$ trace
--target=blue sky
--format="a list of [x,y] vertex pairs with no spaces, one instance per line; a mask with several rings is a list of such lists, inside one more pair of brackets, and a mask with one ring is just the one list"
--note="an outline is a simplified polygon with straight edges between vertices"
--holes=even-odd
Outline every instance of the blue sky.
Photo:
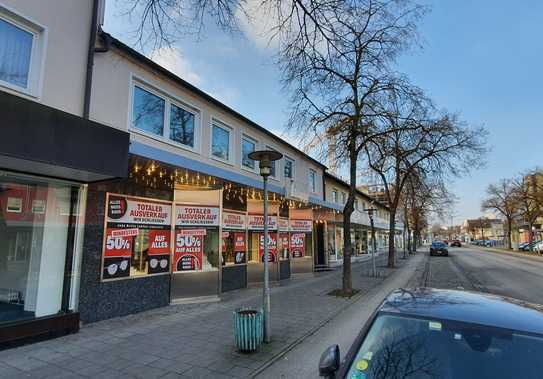
[[[424,47],[399,59],[398,68],[409,76],[414,83],[425,89],[440,107],[460,113],[464,120],[472,124],[485,126],[489,132],[489,144],[492,150],[488,157],[486,167],[452,183],[451,188],[460,199],[455,209],[455,223],[460,223],[463,219],[480,216],[480,203],[487,185],[501,178],[514,176],[520,172],[543,164],[543,2],[525,0],[521,2],[479,0],[475,1],[429,1],[432,10],[422,22],[420,30]],[[274,66],[270,51],[254,31],[247,30],[246,35],[230,36],[209,25],[198,41],[191,37],[177,42],[175,51],[148,52],[157,61],[253,120],[277,133],[281,132],[287,118],[287,95],[281,91],[278,72]],[[108,0],[104,29],[129,44],[133,41],[130,32],[133,28],[128,18],[120,16],[120,10],[115,0]]]

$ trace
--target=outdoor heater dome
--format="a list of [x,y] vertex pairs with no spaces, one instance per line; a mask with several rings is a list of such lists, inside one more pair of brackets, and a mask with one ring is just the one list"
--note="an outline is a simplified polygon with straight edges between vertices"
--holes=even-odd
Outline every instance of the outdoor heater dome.
[[260,171],[260,175],[266,177],[271,174],[271,162],[281,159],[283,156],[282,154],[276,151],[270,150],[261,150],[259,151],[255,151],[249,154],[248,153],[248,157],[253,160],[259,162]]

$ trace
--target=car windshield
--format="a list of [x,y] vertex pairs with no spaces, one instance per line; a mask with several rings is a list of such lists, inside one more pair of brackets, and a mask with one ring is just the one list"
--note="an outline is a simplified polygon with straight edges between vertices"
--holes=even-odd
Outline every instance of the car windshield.
[[435,241],[432,243],[432,247],[442,247],[446,245],[443,242]]
[[348,379],[421,378],[512,378],[516,377],[529,378],[541,378],[543,370],[543,361],[540,357],[543,347],[543,337],[525,335],[508,330],[452,321],[413,318],[389,315],[381,315],[375,321],[352,363],[347,375]]

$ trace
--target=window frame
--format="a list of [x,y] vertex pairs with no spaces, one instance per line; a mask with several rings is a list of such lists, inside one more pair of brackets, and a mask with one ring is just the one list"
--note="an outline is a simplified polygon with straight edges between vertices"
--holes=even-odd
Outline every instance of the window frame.
[[332,202],[336,204],[340,203],[339,202],[339,199],[338,192],[337,188],[333,188],[332,191]]
[[[287,179],[294,181],[294,180],[296,173],[296,161],[292,158],[289,156],[285,155],[284,157],[283,172],[283,176]],[[288,161],[291,162],[291,176],[289,177],[286,176],[284,171],[286,166],[286,162]]]
[[[234,165],[233,150],[233,144],[235,129],[219,119],[215,117],[211,117],[209,125],[210,134],[209,135],[209,158],[230,165]],[[224,159],[213,154],[213,149],[212,151],[213,143],[213,131],[214,127],[217,127],[224,130],[224,131],[228,132],[228,159]]]
[[[197,154],[201,153],[201,135],[202,131],[201,124],[201,109],[187,102],[182,100],[168,92],[161,89],[161,88],[150,83],[145,80],[131,74],[128,113],[128,131],[178,148]],[[165,103],[163,130],[162,135],[157,135],[135,127],[133,123],[134,113],[134,92],[136,86],[162,99]],[[170,132],[170,124],[171,104],[194,115],[194,147],[180,143],[169,138]]]
[[253,173],[257,173],[258,171],[258,162],[254,160],[254,168],[252,168],[248,167],[243,164],[243,141],[246,140],[255,144],[255,151],[259,150],[258,149],[259,143],[257,139],[251,136],[244,132],[241,133],[240,142],[240,167],[244,170]]
[[27,86],[23,87],[0,79],[0,89],[5,89],[11,92],[28,96],[35,99],[40,99],[42,93],[45,61],[47,49],[48,31],[47,27],[20,13],[0,3],[0,19],[15,26],[32,35],[32,45],[30,55],[30,60],[28,73]]
[[[282,167],[279,163],[284,159],[282,158],[271,163],[275,165],[275,174],[273,175],[269,174],[269,178],[276,181],[280,181],[281,179],[280,175],[279,174],[281,171]],[[267,150],[271,150],[277,152],[279,152],[279,150],[267,144],[265,146],[266,151]]]
[[[308,181],[309,181],[308,185],[310,193],[315,194],[317,193],[317,172],[315,169],[311,168],[309,168],[308,171]],[[314,174],[313,179],[314,179],[312,182],[312,174]]]

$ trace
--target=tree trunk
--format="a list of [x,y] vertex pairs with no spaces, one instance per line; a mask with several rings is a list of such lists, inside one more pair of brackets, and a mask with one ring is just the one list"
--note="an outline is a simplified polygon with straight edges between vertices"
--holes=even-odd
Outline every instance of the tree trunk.
[[352,292],[352,269],[351,258],[352,252],[351,233],[351,216],[354,210],[354,198],[356,191],[356,183],[357,167],[356,160],[357,156],[354,148],[351,144],[349,151],[350,151],[350,186],[349,195],[343,211],[344,244],[343,269],[343,273],[342,288],[343,292],[347,294]]
[[390,212],[389,223],[389,244],[388,261],[388,265],[386,265],[390,268],[394,268],[395,266],[395,227],[396,223],[395,216],[395,212],[391,208]]
[[407,242],[406,240],[407,246],[407,250],[410,255],[412,253],[411,236],[411,231],[408,226],[407,231]]
[[511,221],[513,220],[507,219],[507,247],[510,251],[512,248],[512,230]]
[[533,252],[533,237],[532,230],[533,224],[531,223],[529,223],[528,237],[529,249],[530,252]]

